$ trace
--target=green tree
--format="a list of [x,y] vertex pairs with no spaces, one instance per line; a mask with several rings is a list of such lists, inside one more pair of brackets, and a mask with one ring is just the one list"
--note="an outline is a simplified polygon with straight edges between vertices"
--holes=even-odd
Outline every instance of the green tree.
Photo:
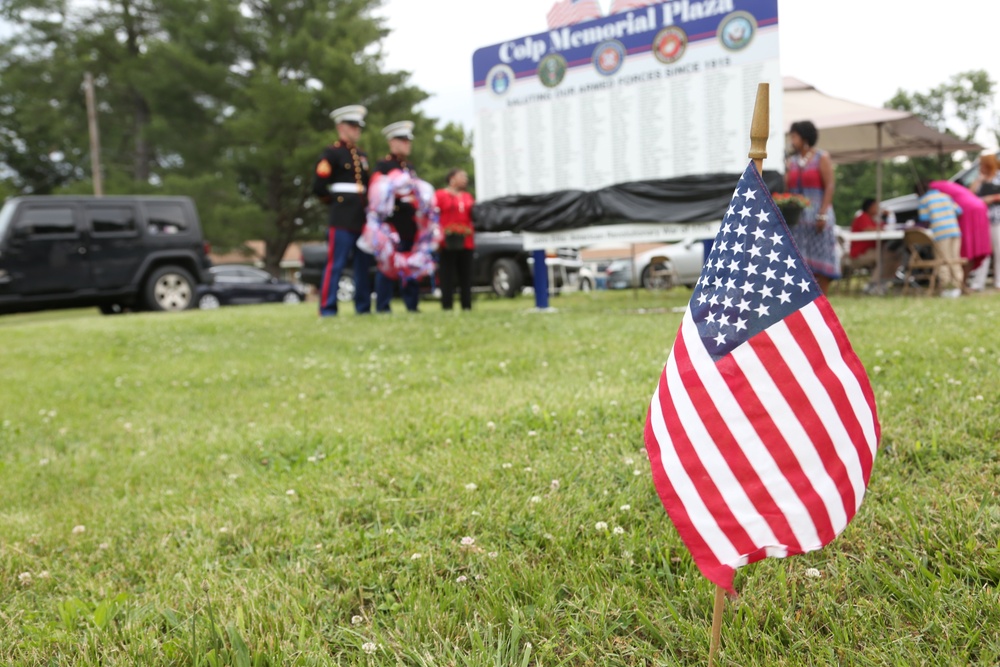
[[90,160],[85,105],[80,86],[85,71],[94,73],[106,193],[153,192],[192,194],[197,200],[208,238],[225,249],[255,237],[266,241],[266,264],[274,270],[292,239],[321,234],[327,212],[310,195],[312,168],[323,146],[336,139],[328,111],[344,104],[361,103],[370,108],[369,128],[361,144],[375,160],[386,151],[378,127],[395,120],[412,117],[422,138],[414,158],[422,176],[437,186],[452,165],[471,169],[471,141],[462,127],[438,124],[413,110],[427,95],[408,83],[409,73],[384,71],[380,46],[388,31],[374,13],[382,0],[254,0],[238,3],[219,0],[112,0],[99,3],[69,3],[65,0],[5,0],[0,15],[15,27],[15,35],[0,46],[0,180],[18,192],[89,191]]

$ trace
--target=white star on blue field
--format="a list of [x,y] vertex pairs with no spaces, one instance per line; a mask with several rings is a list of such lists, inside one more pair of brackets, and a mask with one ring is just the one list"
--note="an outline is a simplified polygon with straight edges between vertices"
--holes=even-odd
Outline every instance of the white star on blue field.
[[821,294],[810,272],[805,266],[765,185],[751,163],[741,178],[690,302],[691,313],[706,349],[716,361],[753,336],[818,298]]

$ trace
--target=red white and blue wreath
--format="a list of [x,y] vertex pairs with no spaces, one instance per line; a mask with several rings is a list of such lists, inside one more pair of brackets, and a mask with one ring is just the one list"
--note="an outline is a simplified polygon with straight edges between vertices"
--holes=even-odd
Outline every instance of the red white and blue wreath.
[[[389,278],[418,279],[431,274],[435,269],[432,253],[439,245],[443,237],[439,227],[433,187],[407,170],[394,169],[387,174],[375,173],[369,185],[369,204],[366,223],[359,246],[370,251],[375,256],[378,270]],[[392,214],[397,201],[414,205],[417,231],[413,247],[408,251],[398,251],[399,236],[393,227],[386,221]]]

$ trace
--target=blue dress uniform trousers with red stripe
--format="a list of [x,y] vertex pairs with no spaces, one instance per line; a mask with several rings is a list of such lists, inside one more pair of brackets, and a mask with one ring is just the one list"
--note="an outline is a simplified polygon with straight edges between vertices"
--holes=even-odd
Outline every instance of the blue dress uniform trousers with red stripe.
[[[378,272],[375,279],[376,301],[376,311],[380,313],[392,312],[390,305],[396,283],[400,284],[400,294],[407,310],[411,312],[417,312],[419,301],[419,286],[416,280],[412,279],[393,280]],[[397,251],[404,252],[412,250],[417,232],[416,210],[412,203],[397,200],[394,212],[387,220],[395,229],[401,241],[395,246]],[[375,171],[386,175],[393,170],[412,170],[408,161],[389,155],[376,164]]]
[[327,264],[322,278],[319,311],[321,316],[332,316],[337,314],[339,283],[346,267],[351,262],[355,287],[354,299],[356,312],[362,315],[371,311],[371,289],[370,272],[374,262],[373,256],[356,248],[365,223],[369,174],[369,166],[366,154],[358,148],[339,141],[325,149],[315,169],[313,193],[329,205],[329,216]]

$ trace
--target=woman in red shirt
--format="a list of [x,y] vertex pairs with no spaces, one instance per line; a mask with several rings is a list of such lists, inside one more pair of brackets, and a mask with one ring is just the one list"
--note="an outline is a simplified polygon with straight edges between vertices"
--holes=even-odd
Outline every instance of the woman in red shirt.
[[474,245],[474,229],[472,219],[473,196],[466,191],[468,183],[467,173],[460,169],[453,169],[446,175],[447,187],[436,192],[436,201],[440,214],[439,222],[444,235],[444,242],[440,249],[441,301],[443,310],[452,310],[456,278],[460,292],[462,310],[471,310],[472,304],[471,288],[472,278],[472,265]]

